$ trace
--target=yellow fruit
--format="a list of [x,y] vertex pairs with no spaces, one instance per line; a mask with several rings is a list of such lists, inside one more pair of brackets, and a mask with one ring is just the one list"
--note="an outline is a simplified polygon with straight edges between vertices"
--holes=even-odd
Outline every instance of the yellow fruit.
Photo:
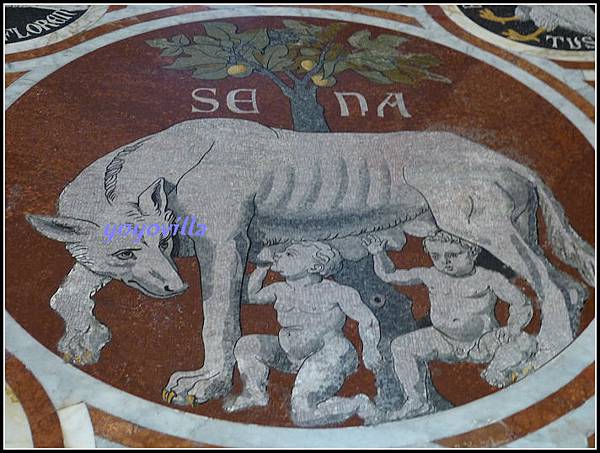
[[310,71],[315,66],[315,62],[311,60],[307,59],[308,60],[303,60],[301,63],[301,67],[307,71]]
[[327,79],[323,79],[322,74],[318,74],[311,77],[311,78],[314,84],[318,86],[323,87],[327,86],[329,84],[329,80]]
[[230,75],[235,75],[240,74],[246,72],[247,68],[244,64],[240,64],[231,66],[227,69],[227,73]]

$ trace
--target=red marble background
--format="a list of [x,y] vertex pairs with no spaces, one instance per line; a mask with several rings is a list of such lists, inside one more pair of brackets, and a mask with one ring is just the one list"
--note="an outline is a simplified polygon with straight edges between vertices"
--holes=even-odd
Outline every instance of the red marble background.
[[[146,45],[144,40],[170,37],[183,32],[189,36],[205,33],[199,24],[189,24],[143,34],[99,49],[56,71],[27,92],[6,113],[6,307],[11,315],[44,346],[55,353],[64,323],[49,307],[49,300],[74,262],[61,244],[42,237],[26,223],[24,213],[55,214],[58,196],[65,185],[89,164],[115,148],[189,118],[232,117],[254,120],[275,127],[292,128],[288,101],[271,82],[257,75],[242,79],[204,81],[191,78],[190,73],[163,69],[166,59],[159,57],[160,50]],[[380,132],[404,130],[442,130],[454,132],[490,147],[532,168],[541,176],[564,207],[570,222],[584,239],[594,245],[595,231],[594,150],[581,134],[550,104],[511,77],[469,56],[408,35],[409,41],[402,46],[408,52],[432,53],[444,63],[435,70],[453,81],[450,85],[428,81],[415,86],[399,85],[379,86],[351,72],[340,74],[336,86],[319,90],[319,102],[325,106],[326,117],[332,131]],[[173,371],[199,368],[202,363],[202,316],[199,271],[194,258],[177,260],[182,276],[191,287],[184,295],[168,300],[154,300],[116,281],[95,296],[97,317],[112,330],[113,340],[103,351],[100,363],[82,369],[96,378],[141,397],[162,404],[161,391]],[[185,410],[214,417],[251,423],[290,426],[289,397],[294,377],[273,371],[270,378],[271,405],[228,415],[221,408],[220,400]],[[441,394],[456,404],[463,404],[495,391],[479,377],[480,367],[474,365],[431,363],[432,377]],[[243,307],[242,312],[243,333],[277,333],[277,324],[273,307]],[[227,91],[238,88],[257,88],[259,115],[232,114],[224,105]],[[212,114],[191,113],[191,92],[198,87],[216,88],[222,109]],[[354,91],[363,93],[369,102],[369,112],[361,118],[356,104],[349,104],[353,116],[341,119],[334,91]],[[417,239],[411,237],[405,251],[392,257],[401,268],[430,264]],[[385,119],[377,118],[376,107],[390,91],[402,92],[411,118],[402,118],[397,110],[387,108]],[[346,382],[341,393],[350,395],[359,391],[376,394],[372,375],[362,367]],[[427,290],[423,287],[402,287],[402,291],[414,300],[414,316],[421,317],[427,312]],[[282,27],[281,18],[246,18],[228,20],[239,25],[240,31],[260,26]],[[584,311],[582,329],[594,316],[594,293],[592,289]],[[384,30],[352,23],[339,40],[360,29],[369,29],[375,37]],[[345,330],[360,349],[356,324],[349,321]],[[576,277],[575,271],[557,262],[547,250],[552,262]],[[539,312],[527,330],[534,332],[539,328]],[[506,307],[499,303],[497,313],[501,320],[506,318]],[[234,391],[240,391],[240,381],[236,371]],[[341,426],[360,424],[355,417]],[[534,297],[521,280],[516,283]],[[311,23],[326,24],[325,20],[310,19]]]

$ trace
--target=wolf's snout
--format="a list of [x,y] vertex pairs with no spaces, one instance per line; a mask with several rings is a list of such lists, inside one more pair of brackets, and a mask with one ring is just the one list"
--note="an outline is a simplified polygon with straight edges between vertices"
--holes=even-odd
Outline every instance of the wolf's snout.
[[171,286],[167,285],[164,286],[164,290],[168,293],[173,294],[177,294],[182,293],[189,288],[187,284],[182,282],[180,285],[176,285],[172,289]]

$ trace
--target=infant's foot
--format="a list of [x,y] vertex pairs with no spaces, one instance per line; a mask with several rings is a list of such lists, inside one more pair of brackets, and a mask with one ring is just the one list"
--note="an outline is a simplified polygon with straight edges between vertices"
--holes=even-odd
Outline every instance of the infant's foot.
[[500,370],[489,367],[481,373],[481,377],[489,384],[495,387],[502,388],[508,386],[511,382],[511,378],[510,373]]
[[433,408],[427,399],[413,398],[407,400],[399,411],[392,411],[388,413],[388,420],[398,420],[415,417],[429,413],[433,411]]
[[357,416],[363,419],[364,425],[368,426],[370,425],[374,425],[385,422],[387,419],[387,413],[381,410],[365,395],[359,395],[356,397],[362,399],[360,406],[357,411]]
[[247,392],[243,392],[243,393],[235,397],[230,398],[225,401],[223,405],[224,410],[228,412],[233,412],[245,409],[252,407],[262,407],[267,406],[269,401],[269,397],[267,393],[262,393],[252,394]]

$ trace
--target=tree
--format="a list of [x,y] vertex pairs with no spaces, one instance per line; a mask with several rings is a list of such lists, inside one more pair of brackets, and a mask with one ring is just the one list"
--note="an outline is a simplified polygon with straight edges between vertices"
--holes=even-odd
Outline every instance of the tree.
[[223,22],[215,22],[203,24],[206,34],[190,37],[180,34],[167,39],[158,39],[146,41],[150,46],[162,49],[161,56],[175,58],[166,68],[191,71],[194,78],[205,80],[219,80],[228,77],[244,78],[256,73],[270,79],[290,101],[294,131],[328,132],[329,128],[325,120],[323,108],[317,101],[317,90],[322,87],[330,87],[336,84],[336,75],[346,71],[353,71],[377,84],[416,84],[424,80],[451,83],[447,78],[432,72],[431,68],[440,64],[439,60],[432,55],[404,53],[398,48],[408,40],[403,37],[383,33],[372,40],[369,30],[361,30],[354,33],[344,42],[336,42],[337,35],[347,24],[338,22],[325,27],[294,20],[282,20],[285,28],[277,29],[257,28],[239,33],[236,25]]

